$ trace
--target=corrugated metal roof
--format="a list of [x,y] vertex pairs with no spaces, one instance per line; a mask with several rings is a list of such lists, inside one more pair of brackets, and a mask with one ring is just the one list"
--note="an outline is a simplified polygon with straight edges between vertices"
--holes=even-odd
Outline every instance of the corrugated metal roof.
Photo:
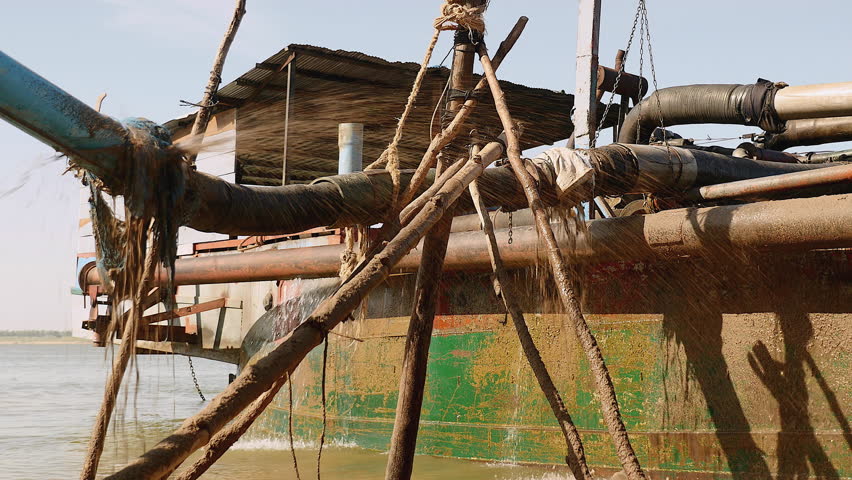
[[[289,45],[218,91],[219,103],[217,112],[237,107],[237,180],[242,183],[280,184],[283,153],[283,106],[287,84],[286,69],[279,68],[292,56],[293,80],[287,154],[288,170],[293,181],[308,181],[318,176],[335,174],[337,170],[337,124],[345,122],[365,123],[364,162],[368,163],[379,156],[392,137],[419,65],[412,62],[391,62],[361,53],[303,45]],[[501,81],[514,117],[525,126],[522,141],[524,148],[553,143],[569,136],[572,129],[569,113],[573,105],[573,95]],[[412,168],[417,165],[430,140],[434,107],[440,98],[448,79],[450,69],[434,67],[427,72],[416,107],[406,127],[400,149],[402,167]],[[485,138],[495,135],[502,129],[489,95],[485,95],[472,116],[471,125]],[[173,131],[190,126],[194,115],[165,123]],[[609,120],[615,119],[618,113],[613,108]]]

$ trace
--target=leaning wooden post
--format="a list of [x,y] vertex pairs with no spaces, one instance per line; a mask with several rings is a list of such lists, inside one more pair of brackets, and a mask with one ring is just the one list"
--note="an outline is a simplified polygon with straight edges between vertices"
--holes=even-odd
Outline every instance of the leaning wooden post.
[[[401,204],[405,205],[410,202],[425,180],[430,169],[435,166],[437,153],[443,150],[448,144],[452,142],[461,131],[465,123],[478,103],[478,96],[485,91],[488,82],[483,78],[478,82],[471,95],[458,110],[450,123],[437,135],[431,141],[408,185],[402,196]],[[495,70],[499,68],[505,56],[513,47],[522,33],[528,21],[527,17],[521,16],[511,30],[504,41],[500,45],[492,60]]]
[[211,104],[221,82],[221,76],[225,60],[245,12],[246,0],[236,0],[236,5],[232,19],[219,46],[201,102],[193,124],[190,137],[195,144],[188,159],[190,163],[194,164],[198,152],[200,148],[203,137],[212,114],[213,109]]
[[254,422],[266,409],[280,389],[288,381],[286,376],[277,380],[272,387],[257,399],[225,428],[212,437],[203,456],[196,461],[193,465],[179,475],[176,480],[196,480],[212,466],[251,426]]
[[470,193],[488,243],[488,249],[494,275],[493,282],[495,293],[503,302],[511,317],[525,356],[548,402],[559,425],[566,442],[567,450],[566,461],[571,469],[575,479],[591,480],[593,478],[586,461],[583,444],[578,431],[550,375],[525,321],[522,310],[513,294],[507,291],[510,282],[501,258],[492,223],[480,194],[476,180],[468,186]]
[[602,406],[603,416],[615,445],[616,450],[625,472],[631,480],[646,479],[635,453],[620,414],[617,399],[611,379],[600,349],[582,313],[567,266],[557,243],[546,212],[534,180],[526,169],[520,155],[519,140],[501,88],[483,42],[480,46],[479,52],[485,74],[492,92],[495,104],[506,134],[508,159],[524,191],[530,208],[534,214],[538,235],[544,243],[547,256],[557,287],[559,295],[580,344],[585,352],[594,376]]
[[108,478],[113,479],[137,479],[158,480],[168,476],[191,454],[204,445],[231,420],[282,377],[292,372],[305,356],[322,341],[327,333],[348,317],[370,291],[386,279],[392,269],[449,210],[471,182],[479,176],[488,165],[502,156],[505,147],[499,142],[491,142],[477,156],[470,159],[457,175],[450,179],[420,213],[389,242],[356,274],[329,297],[303,322],[269,353],[255,363],[246,367],[232,383],[197,414],[189,418],[173,433],[129,465]]
[[[450,209],[425,237],[422,256],[417,275],[413,307],[406,339],[394,426],[390,446],[385,479],[411,479],[425,385],[429,350],[443,270],[443,266],[454,212]],[[450,81],[448,113],[454,116],[463,105],[466,95],[460,93],[473,87],[473,66],[475,58],[475,42],[480,41],[483,33],[472,30],[460,29],[455,32],[453,61]],[[439,157],[439,172],[449,167],[448,159],[455,154],[449,145]],[[471,0],[465,3],[470,7],[478,7],[486,4],[485,0]]]

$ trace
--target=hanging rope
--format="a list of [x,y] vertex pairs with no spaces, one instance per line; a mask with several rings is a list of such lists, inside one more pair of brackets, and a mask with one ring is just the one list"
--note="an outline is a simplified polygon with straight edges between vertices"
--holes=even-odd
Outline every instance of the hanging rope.
[[400,187],[399,156],[398,151],[403,131],[413,109],[435,47],[442,31],[453,30],[461,30],[476,31],[484,34],[485,26],[483,15],[487,5],[476,7],[471,7],[462,3],[462,0],[448,0],[441,6],[441,15],[435,19],[433,25],[435,30],[414,81],[403,112],[399,119],[395,133],[389,145],[376,161],[367,166],[364,170],[370,170],[384,167],[389,171],[393,183],[392,204],[392,211],[396,211]]
[[325,441],[327,422],[326,387],[326,376],[328,352],[328,335],[326,334],[324,341],[321,380],[321,391],[322,413],[322,428],[319,443],[319,448],[317,456],[317,480],[320,480],[320,475],[321,459],[323,447]]
[[293,430],[293,423],[292,419],[293,415],[293,397],[292,376],[289,372],[286,376],[289,390],[288,401],[288,433],[293,466],[297,480],[301,480],[296,454],[294,443]]

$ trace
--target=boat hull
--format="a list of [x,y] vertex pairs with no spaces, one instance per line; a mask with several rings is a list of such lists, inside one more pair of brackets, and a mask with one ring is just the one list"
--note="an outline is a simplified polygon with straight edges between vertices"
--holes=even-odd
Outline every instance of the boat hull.
[[[712,260],[690,259],[661,263],[610,263],[578,271],[586,317],[602,349],[618,395],[621,412],[640,461],[653,477],[736,478],[766,478],[773,476],[852,478],[852,432],[850,428],[852,341],[852,256],[848,251],[820,251],[802,255],[760,254],[719,250]],[[418,443],[420,454],[503,462],[564,464],[566,443],[524,357],[513,329],[485,274],[445,274],[435,323]],[[373,292],[354,320],[343,324],[330,336],[326,383],[328,438],[386,452],[393,427],[400,368],[413,292],[413,275],[394,276]],[[544,267],[515,271],[511,291],[522,301],[532,333],[583,439],[589,463],[599,475],[617,471],[620,465],[602,418],[587,360],[550,287]],[[312,352],[294,374],[294,436],[307,441],[318,437],[322,422],[321,383],[322,347]],[[254,326],[281,338],[334,284],[328,280],[295,280],[300,287]],[[286,388],[258,423],[258,428],[275,435],[286,435],[289,412]]]

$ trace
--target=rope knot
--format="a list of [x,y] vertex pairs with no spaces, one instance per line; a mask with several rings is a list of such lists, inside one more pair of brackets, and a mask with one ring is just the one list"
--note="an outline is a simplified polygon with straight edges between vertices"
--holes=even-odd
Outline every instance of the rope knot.
[[455,30],[466,29],[484,33],[485,29],[485,24],[483,16],[487,5],[473,7],[465,4],[460,0],[448,0],[442,5],[441,14],[434,22],[434,26],[436,30]]

